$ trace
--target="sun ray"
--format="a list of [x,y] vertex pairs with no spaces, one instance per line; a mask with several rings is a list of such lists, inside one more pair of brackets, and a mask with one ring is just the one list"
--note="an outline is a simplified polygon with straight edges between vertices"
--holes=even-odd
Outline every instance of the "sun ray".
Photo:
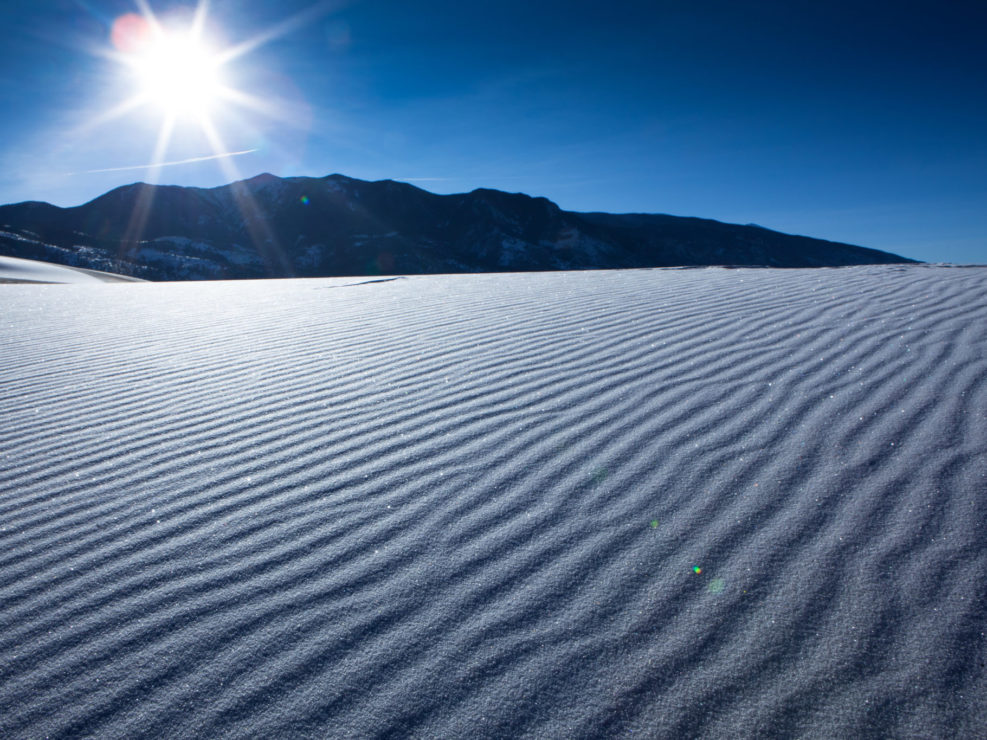
[[146,96],[140,94],[136,94],[120,103],[109,110],[100,114],[93,119],[86,121],[79,125],[77,131],[83,133],[121,117],[143,106],[148,102]]
[[151,160],[151,171],[156,178],[160,173],[160,164],[164,161],[168,146],[175,128],[176,119],[176,115],[168,115],[165,118],[160,129]]
[[195,38],[200,38],[204,30],[208,11],[208,0],[200,0],[194,11],[193,20],[190,29],[191,35]]
[[[233,196],[250,238],[259,255],[273,274],[294,275],[293,269],[280,246],[267,220],[266,216],[244,183],[235,162],[230,159],[220,160],[220,166],[230,180]],[[207,116],[199,122],[214,152],[221,152],[225,150],[225,145],[219,133],[212,122]]]
[[[203,116],[199,121],[200,126],[205,135],[214,154],[216,154],[226,151],[226,147],[220,136],[218,131],[212,121],[208,116]],[[223,161],[221,160],[218,165],[223,169],[225,175],[232,180],[242,179],[235,162],[228,160]]]
[[276,24],[262,33],[223,52],[219,56],[220,63],[225,64],[266,44],[301,28],[315,20],[333,11],[342,4],[338,0],[323,0]]
[[[144,236],[147,223],[153,203],[155,191],[153,187],[142,187],[138,194],[137,200],[121,240],[120,253],[129,246],[136,246]],[[175,120],[173,115],[165,118],[159,131],[148,170],[148,176],[149,184],[154,185],[160,176],[161,164],[171,138],[174,128]]]
[[135,0],[135,3],[142,16],[150,26],[154,33],[160,33],[163,31],[160,23],[150,6],[147,0]]
[[219,95],[225,100],[233,103],[237,106],[265,116],[271,119],[287,125],[298,126],[298,117],[291,114],[291,107],[276,106],[255,96],[227,87],[221,87],[218,91]]

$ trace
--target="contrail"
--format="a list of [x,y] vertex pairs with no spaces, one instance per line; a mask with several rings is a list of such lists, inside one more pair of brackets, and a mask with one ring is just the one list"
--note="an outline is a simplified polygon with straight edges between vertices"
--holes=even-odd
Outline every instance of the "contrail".
[[89,170],[78,173],[69,173],[72,174],[90,174],[122,171],[151,169],[161,167],[178,165],[231,157],[243,155],[258,151],[258,149],[254,148],[247,150],[228,152],[185,159],[174,161],[139,165],[97,169]]

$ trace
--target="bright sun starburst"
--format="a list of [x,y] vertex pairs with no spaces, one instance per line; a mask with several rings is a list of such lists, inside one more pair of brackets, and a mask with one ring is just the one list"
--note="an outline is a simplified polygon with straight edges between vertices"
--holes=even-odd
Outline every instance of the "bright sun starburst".
[[[163,117],[148,167],[150,180],[154,180],[156,171],[169,163],[164,160],[179,121],[198,126],[212,150],[184,161],[218,159],[226,175],[232,179],[239,174],[227,160],[231,156],[244,152],[228,152],[215,120],[240,109],[292,125],[291,112],[284,107],[232,87],[225,78],[231,62],[267,43],[303,27],[329,12],[335,5],[335,0],[319,0],[306,9],[262,31],[251,39],[230,47],[220,47],[211,40],[207,22],[209,0],[200,0],[182,16],[157,17],[146,0],[135,0],[137,12],[124,13],[113,21],[110,33],[111,47],[100,53],[119,63],[134,89],[133,95],[90,121],[91,125],[101,124],[143,108],[157,109]],[[181,13],[181,9],[173,8],[171,12]]]
[[221,102],[233,100],[237,95],[223,83],[222,67],[233,56],[228,52],[221,54],[213,48],[204,33],[205,5],[200,3],[190,25],[177,27],[164,25],[145,4],[142,14],[130,13],[121,16],[114,22],[111,39],[119,60],[129,70],[137,89],[129,104],[133,107],[149,104],[159,109],[168,119],[191,118],[204,125],[211,111],[217,108]]
[[225,90],[221,76],[221,65],[219,56],[201,39],[188,32],[172,32],[162,31],[134,57],[133,62],[141,93],[148,101],[162,109],[166,114],[199,118],[207,114],[214,104],[224,97]]

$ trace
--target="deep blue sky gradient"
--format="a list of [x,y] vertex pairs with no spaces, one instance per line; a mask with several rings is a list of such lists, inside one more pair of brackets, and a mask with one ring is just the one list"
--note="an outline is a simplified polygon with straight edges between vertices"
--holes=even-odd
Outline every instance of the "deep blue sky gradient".
[[[730,2],[623,2],[354,0],[325,5],[322,13],[230,64],[228,75],[236,88],[265,100],[279,119],[240,109],[216,118],[227,150],[258,150],[229,160],[244,178],[265,171],[283,176],[341,173],[365,179],[399,178],[440,194],[489,187],[547,196],[567,209],[667,213],[707,217],[881,248],[925,261],[987,262],[987,4],[980,2]],[[140,169],[95,173],[90,171],[148,163],[161,116],[150,108],[95,126],[93,121],[132,91],[120,68],[101,57],[112,20],[136,6],[122,0],[14,0],[1,6],[7,38],[0,48],[0,142],[0,203],[40,199],[62,205],[77,205],[119,185],[150,178]],[[210,7],[211,28],[231,45],[251,38],[312,5],[294,0],[215,0]],[[162,168],[159,182],[213,187],[230,179],[215,160]],[[191,123],[178,131],[166,158],[173,161],[209,154],[209,145]],[[152,9],[164,16],[190,5],[152,1]]]

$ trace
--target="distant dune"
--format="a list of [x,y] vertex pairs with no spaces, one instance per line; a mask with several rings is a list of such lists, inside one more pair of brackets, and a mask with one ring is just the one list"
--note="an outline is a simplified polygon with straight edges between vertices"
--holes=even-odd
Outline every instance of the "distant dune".
[[0,285],[0,737],[531,738],[649,737],[983,738],[987,730],[987,269],[910,265],[807,270],[698,269],[118,285]]
[[40,261],[8,257],[0,257],[0,283],[81,283],[130,282],[143,282],[136,278],[76,267],[72,267]]

